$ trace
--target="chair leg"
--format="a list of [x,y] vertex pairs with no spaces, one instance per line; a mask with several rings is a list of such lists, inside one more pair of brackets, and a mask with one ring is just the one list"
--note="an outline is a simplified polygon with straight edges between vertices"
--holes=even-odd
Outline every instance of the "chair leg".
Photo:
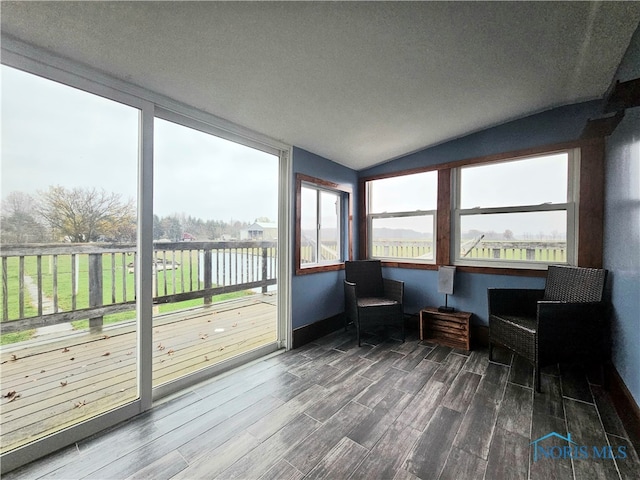
[[541,392],[541,385],[540,368],[535,366],[534,367],[534,373],[535,391],[539,393]]
[[489,344],[489,361],[493,361],[493,345],[490,341]]

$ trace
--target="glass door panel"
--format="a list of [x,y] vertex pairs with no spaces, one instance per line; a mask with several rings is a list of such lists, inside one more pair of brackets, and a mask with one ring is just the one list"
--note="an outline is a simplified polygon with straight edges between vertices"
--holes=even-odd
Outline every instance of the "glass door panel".
[[136,299],[134,269],[136,254],[138,139],[140,110],[2,65],[2,211],[0,259],[2,263],[1,322],[2,399],[1,448],[3,453],[138,399],[138,390]]
[[277,338],[277,253],[278,157],[180,124],[157,118],[154,127],[154,238],[153,284],[154,307],[153,318],[153,386],[159,386],[276,342]]

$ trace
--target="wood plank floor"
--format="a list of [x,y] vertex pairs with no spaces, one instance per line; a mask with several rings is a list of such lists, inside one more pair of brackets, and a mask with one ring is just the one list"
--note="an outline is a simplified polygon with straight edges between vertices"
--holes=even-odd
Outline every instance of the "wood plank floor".
[[[61,337],[47,341],[31,341],[15,347],[2,349],[2,362],[1,449],[5,451],[136,398],[136,342],[135,323],[106,327],[100,335],[87,333]],[[159,385],[226,359],[276,341],[277,319],[273,297],[256,295],[217,304],[159,315],[154,318],[153,385]],[[12,399],[3,396],[13,390],[18,396]]]
[[[549,369],[543,373],[543,394],[533,393],[531,368],[505,352],[498,351],[494,362],[489,362],[486,349],[467,352],[420,342],[415,332],[403,343],[370,336],[367,344],[357,348],[353,331],[339,331],[294,351],[267,358],[222,377],[198,385],[155,406],[150,412],[5,475],[6,480],[46,478],[73,479],[158,479],[417,479],[638,479],[640,461],[605,391],[581,373],[569,368]],[[624,448],[626,458],[534,458],[533,441],[554,431],[581,445]],[[541,442],[550,451],[561,452],[566,445],[554,437]]]

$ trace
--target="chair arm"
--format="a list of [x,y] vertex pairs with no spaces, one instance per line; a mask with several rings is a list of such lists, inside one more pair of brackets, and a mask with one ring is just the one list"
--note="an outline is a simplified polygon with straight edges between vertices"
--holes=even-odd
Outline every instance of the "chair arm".
[[604,302],[583,302],[577,303],[557,301],[537,301],[537,313],[539,328],[543,328],[550,326],[555,328],[561,323],[567,325],[573,325],[577,327],[588,327],[588,323],[595,323],[600,324],[606,320],[606,306]]
[[345,280],[344,281],[345,302],[348,304],[349,303],[357,304],[356,289],[356,284]]
[[344,280],[345,306],[345,312],[349,321],[353,322],[357,317],[357,305],[356,288],[356,284],[348,281]]
[[607,305],[603,302],[593,302],[575,303],[556,301],[539,301],[537,306],[538,314],[538,330],[539,354],[542,362],[551,357],[554,361],[568,361],[577,356],[593,358],[599,358],[608,351]]
[[497,314],[534,317],[536,314],[536,303],[543,298],[544,290],[540,289],[512,289],[488,288],[488,309],[489,315]]
[[403,303],[404,282],[385,278],[383,278],[384,289],[384,293],[385,297],[389,299],[394,300],[401,304]]

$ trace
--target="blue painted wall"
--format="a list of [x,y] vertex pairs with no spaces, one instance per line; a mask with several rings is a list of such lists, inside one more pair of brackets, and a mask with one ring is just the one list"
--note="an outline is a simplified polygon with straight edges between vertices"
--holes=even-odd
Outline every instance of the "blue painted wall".
[[359,172],[361,177],[435,165],[448,162],[473,158],[569,141],[578,139],[588,118],[594,118],[601,115],[601,101],[592,101],[557,108],[533,115],[465,136]]
[[[640,107],[625,110],[625,117],[607,141],[607,151],[605,173],[605,214],[604,265],[610,272],[609,282],[613,307],[613,363],[638,405],[640,405]],[[635,33],[616,75],[616,80],[623,81],[640,78],[640,27]]]
[[[448,297],[448,305],[460,311],[474,312],[473,320],[475,324],[488,324],[487,312],[488,308],[487,299],[487,288],[544,288],[545,278],[463,273],[456,273],[454,287],[454,294]],[[405,281],[405,312],[416,314],[425,306],[440,306],[445,304],[445,295],[437,292],[437,271],[393,268],[384,268],[384,277]]]
[[[514,121],[463,137],[359,172],[361,177],[384,173],[388,173],[512,151],[570,141],[578,139],[587,120],[601,115],[602,101],[592,101],[557,108]],[[488,325],[487,288],[494,287],[527,288],[544,288],[544,278],[464,273],[458,273],[455,279],[454,295],[449,297],[449,305],[459,310],[474,312],[472,323],[483,325]],[[437,293],[437,272],[431,271],[394,268],[387,268],[384,275],[405,282],[406,313],[415,313],[425,306],[438,306],[444,304],[444,296]]]
[[[357,178],[376,174],[388,173],[488,155],[577,140],[587,120],[601,115],[602,102],[592,101],[553,109],[469,135],[362,171],[357,172],[301,149],[294,148],[294,171],[337,182],[352,184],[354,189],[354,206],[357,206]],[[293,301],[293,327],[297,328],[338,314],[343,310],[342,271],[293,277],[292,287]],[[459,273],[456,278],[454,295],[449,297],[449,304],[457,309],[475,313],[472,320],[474,324],[487,325],[487,287],[544,288],[544,279],[536,277]],[[405,281],[405,309],[407,313],[416,313],[424,306],[438,306],[444,303],[444,296],[437,293],[437,271],[394,268],[385,268],[384,276]],[[357,237],[353,247],[357,258]]]
[[[292,324],[294,329],[337,315],[344,311],[344,299],[343,284],[344,270],[295,276],[295,265],[292,274]],[[295,186],[295,174],[300,173],[336,183],[350,185],[354,191],[352,199],[355,210],[357,203],[357,185],[358,179],[357,172],[324,158],[299,148],[293,147],[293,180]],[[357,255],[357,229],[354,224],[354,254]],[[292,205],[295,205],[295,192],[293,192]],[[292,210],[292,223],[295,218]]]

